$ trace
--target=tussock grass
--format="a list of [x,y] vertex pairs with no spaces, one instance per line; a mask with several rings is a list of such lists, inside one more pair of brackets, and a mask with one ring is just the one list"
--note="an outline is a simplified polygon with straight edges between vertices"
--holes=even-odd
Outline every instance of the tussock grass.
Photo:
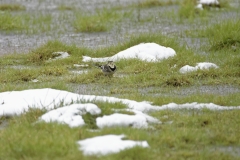
[[187,19],[192,20],[197,17],[202,17],[206,16],[206,13],[208,13],[204,10],[199,10],[195,8],[197,4],[196,1],[188,0],[184,0],[180,5],[180,7],[178,13],[178,14],[181,19]]
[[26,9],[25,6],[23,6],[19,4],[0,4],[0,11],[21,11]]
[[0,77],[0,81],[1,83],[12,82],[27,82],[31,80],[36,78],[38,74],[36,70],[28,69],[21,69],[23,70],[17,69],[10,69],[10,68],[6,70],[1,70],[0,72],[2,76]]
[[[173,86],[177,87],[186,86],[190,86],[196,84],[239,84],[236,80],[239,76],[239,63],[238,65],[239,58],[237,54],[234,54],[232,58],[225,59],[227,52],[220,54],[223,56],[217,56],[214,54],[203,56],[196,54],[190,49],[186,49],[184,45],[179,45],[175,39],[164,36],[160,34],[144,34],[137,36],[131,36],[128,42],[119,44],[115,46],[103,48],[95,50],[84,48],[78,48],[74,45],[67,45],[58,41],[50,41],[44,45],[32,51],[25,56],[21,57],[21,60],[17,60],[19,65],[27,64],[34,65],[38,64],[39,65],[46,66],[39,69],[34,70],[30,72],[36,73],[33,77],[40,76],[42,81],[46,81],[54,79],[54,76],[58,76],[62,77],[66,83],[97,84],[103,84],[108,83],[112,84],[117,83],[123,85],[127,84],[136,87],[165,86]],[[80,64],[82,59],[81,56],[86,55],[94,57],[100,57],[111,56],[123,50],[143,42],[154,42],[168,47],[172,47],[177,53],[177,55],[167,60],[163,60],[155,63],[151,62],[144,62],[136,59],[128,60],[122,60],[116,63],[118,70],[114,77],[110,78],[103,75],[100,70],[95,66],[96,64],[89,62],[89,67],[85,68],[89,71],[80,75],[72,74],[68,75],[68,69],[74,68],[72,64]],[[185,74],[180,74],[179,69],[185,65],[190,65],[194,66],[199,62],[203,62],[205,61],[215,62],[221,68],[201,71]],[[59,51],[67,52],[71,55],[69,58],[53,61],[49,61],[50,58],[54,58],[53,52],[57,52]],[[8,65],[16,64],[15,60],[11,60],[11,56],[5,58],[9,60],[2,59],[3,64]],[[117,91],[121,91],[121,89],[111,90],[113,94]],[[47,76],[53,77],[49,79]],[[84,70],[84,68],[80,70]],[[33,76],[26,76],[31,77]]]
[[45,14],[31,15],[24,13],[22,13],[17,15],[12,13],[8,11],[5,12],[1,13],[0,14],[0,30],[4,31],[7,33],[9,33],[13,31],[19,33],[23,33],[32,34],[42,32],[46,32],[50,30],[51,30],[51,28],[52,16],[49,14],[43,15]]
[[178,2],[173,0],[168,0],[164,1],[158,0],[143,0],[145,1],[140,1],[137,5],[138,8],[146,8],[160,6],[167,6],[171,5],[178,4]]
[[73,27],[75,28],[77,32],[104,32],[110,30],[117,21],[119,21],[125,16],[130,15],[127,13],[116,12],[115,10],[104,9],[106,10],[99,10],[95,12],[97,13],[85,13],[79,12],[81,13],[75,13],[76,17],[76,18],[73,23]]
[[21,30],[25,28],[26,27],[23,22],[23,18],[22,17],[17,15],[15,16],[14,17],[11,13],[7,12],[3,12],[5,13],[0,13],[0,30],[8,31],[13,30]]
[[72,6],[63,5],[59,5],[58,8],[58,10],[64,11],[67,10],[68,11],[76,9]]
[[[28,56],[27,54],[27,59],[28,63],[33,63],[42,64],[51,59],[55,57],[55,55],[51,53],[58,52],[66,52],[71,55],[76,55],[80,56],[87,50],[85,49],[79,49],[74,45],[69,46],[61,42],[56,40],[57,41],[50,41],[44,45],[32,51],[31,52]],[[61,59],[60,61],[56,62],[57,63],[61,63]],[[72,61],[70,62],[73,62],[73,59],[71,59]],[[51,62],[54,64],[55,64],[55,62]],[[69,60],[65,60],[65,62],[67,61]]]
[[227,21],[216,24],[212,26],[209,26],[207,29],[200,31],[200,36],[203,36],[208,38],[211,46],[210,50],[218,51],[219,50],[226,49],[236,51],[238,51],[240,47],[240,21],[238,20],[234,20],[236,21]]

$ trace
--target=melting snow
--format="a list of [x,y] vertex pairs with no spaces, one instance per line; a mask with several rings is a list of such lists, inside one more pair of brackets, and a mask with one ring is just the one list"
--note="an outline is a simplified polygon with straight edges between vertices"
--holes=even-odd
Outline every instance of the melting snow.
[[[131,115],[115,114],[101,117],[97,118],[97,124],[100,128],[108,126],[115,126],[113,125],[123,126],[146,127],[148,123],[161,123],[160,121],[142,112],[154,111],[158,111],[168,109],[198,109],[207,108],[211,110],[223,110],[240,109],[240,106],[236,107],[232,106],[221,106],[211,103],[192,103],[180,104],[170,103],[165,105],[159,106],[155,106],[150,103],[145,101],[141,102],[125,99],[121,99],[112,97],[88,95],[81,95],[65,91],[58,90],[46,88],[47,89],[34,89],[30,90],[18,91],[6,92],[0,93],[0,116],[9,115],[18,115],[26,111],[30,108],[36,108],[50,110],[49,112],[43,115],[40,119],[49,122],[54,121],[67,124],[71,127],[79,126],[84,125],[81,115],[87,112],[93,114],[100,114],[101,110],[94,104],[90,103],[98,101],[113,103],[119,102],[126,105],[126,110],[134,113],[136,115]],[[71,104],[82,102],[89,102],[89,103],[77,104]],[[65,107],[56,108],[63,105]]]
[[153,62],[168,58],[176,55],[176,52],[171,48],[162,46],[155,43],[143,43],[136,45],[118,53],[111,57],[97,58],[92,58],[87,56],[83,56],[83,62],[93,61],[94,62],[99,62],[114,61],[118,61],[122,59],[130,59],[137,58],[143,61],[153,61]]
[[99,128],[109,127],[120,126],[132,126],[136,128],[147,128],[148,124],[146,118],[142,116],[138,115],[129,115],[116,113],[114,114],[101,117],[99,117],[96,119],[96,123]]
[[207,6],[213,5],[217,5],[218,7],[219,3],[218,0],[198,0],[198,2],[196,3],[198,3],[196,7],[195,8],[202,10],[203,10],[203,5],[209,5]]
[[219,4],[218,0],[198,0],[199,5],[200,4],[209,5],[219,5]]
[[139,111],[143,111],[148,112],[146,111],[154,110],[155,106],[153,106],[148,102],[139,102],[131,100],[125,99],[121,99],[113,97],[102,96],[88,95],[81,95],[65,91],[58,90],[47,88],[43,89],[33,89],[21,91],[12,91],[0,93],[0,116],[7,115],[18,115],[26,111],[30,108],[34,108],[50,110],[63,105],[64,106],[74,103],[78,103],[80,101],[88,102],[103,101],[101,102],[117,103],[119,102],[125,104],[128,108],[133,109]]
[[[119,102],[126,105],[126,109],[122,109],[133,113],[136,115],[128,115],[116,113],[111,115],[96,118],[98,128],[117,126],[131,126],[139,128],[143,128],[148,127],[148,123],[162,123],[157,119],[142,112],[155,111],[159,111],[169,109],[200,109],[207,108],[213,110],[225,110],[240,109],[240,106],[234,107],[221,106],[211,103],[193,103],[179,104],[171,103],[160,106],[155,106],[148,102],[139,102],[131,100],[102,96],[80,95],[70,92],[46,88],[47,89],[36,89],[20,91],[13,91],[0,93],[0,116],[20,114],[26,111],[30,108],[36,108],[50,110],[50,111],[40,117],[40,121],[51,122],[56,122],[69,125],[71,127],[81,126],[85,124],[82,115],[86,113],[89,113],[93,115],[100,114],[101,110],[94,104],[90,103],[90,102],[101,101],[111,103]],[[77,143],[80,145],[79,149],[82,150],[85,155],[105,155],[111,153],[116,153],[122,150],[136,146],[149,147],[147,141],[140,141],[136,142],[131,140],[121,140],[126,136],[122,135],[106,135],[104,136],[96,137],[78,141]],[[78,104],[81,102],[89,102],[87,103]],[[114,109],[115,113],[120,110]]]
[[125,104],[127,108],[131,109],[135,112],[142,112],[155,111],[164,109],[178,109],[179,107],[192,108],[201,108],[203,107],[214,110],[217,109],[225,109],[223,110],[232,109],[239,109],[240,107],[226,107],[217,105],[210,103],[209,104],[205,103],[193,103],[179,104],[171,103],[166,105],[160,106],[155,106],[150,103],[145,101],[139,102],[132,100],[115,98],[115,97],[100,96],[90,95],[81,95],[65,91],[46,88],[44,89],[33,89],[20,91],[16,91],[4,92],[0,93],[0,116],[7,115],[18,115],[26,111],[30,108],[36,108],[50,110],[63,105],[64,106],[83,101],[84,102],[92,102],[99,101],[111,103],[121,103]]
[[40,120],[42,120],[46,122],[58,122],[63,124],[67,124],[71,127],[75,127],[82,126],[85,124],[83,119],[81,115],[86,114],[87,112],[91,114],[92,115],[100,114],[101,112],[101,110],[94,104],[89,103],[91,104],[85,103],[87,104],[74,104],[67,106],[55,109],[48,112],[40,117]]
[[120,152],[122,150],[130,148],[137,146],[145,147],[149,147],[148,143],[145,141],[137,141],[127,140],[123,140],[121,139],[125,137],[125,135],[107,135],[103,136],[100,136],[83,140],[77,142],[80,146],[80,150],[82,150],[85,155],[103,155]]
[[207,62],[202,62],[200,63],[196,63],[198,64],[194,67],[187,65],[183,66],[179,71],[181,73],[185,73],[200,70],[198,69],[202,70],[206,69],[207,70],[211,68],[218,68],[218,66],[216,64]]

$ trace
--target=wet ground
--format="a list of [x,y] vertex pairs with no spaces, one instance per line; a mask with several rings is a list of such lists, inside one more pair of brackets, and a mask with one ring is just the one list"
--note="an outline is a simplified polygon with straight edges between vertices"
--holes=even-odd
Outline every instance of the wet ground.
[[150,97],[148,96],[157,97],[162,97],[167,96],[180,97],[194,95],[199,95],[203,94],[212,95],[227,95],[231,94],[238,93],[240,92],[240,88],[236,86],[230,85],[206,85],[198,86],[182,87],[178,88],[170,87],[160,87],[154,86],[156,87],[150,87],[138,88],[133,91],[133,89],[132,88],[116,86],[114,85],[101,85],[101,86],[93,84],[89,85],[83,84],[79,84],[77,85],[73,85],[71,86],[75,92],[80,94],[97,95],[101,96],[104,95],[119,97],[119,96],[126,95],[134,93],[137,93],[138,95],[145,96]]
[[[173,21],[169,17],[165,16],[166,13],[171,15],[171,12],[177,12],[179,6],[175,5],[169,6],[151,8],[149,9],[133,10],[133,19],[126,21],[120,22],[110,31],[98,33],[84,33],[76,32],[70,23],[73,18],[73,11],[61,11],[57,9],[60,5],[73,6],[83,11],[93,11],[97,8],[110,8],[116,6],[127,6],[133,3],[137,3],[140,1],[138,0],[67,0],[69,1],[62,0],[0,0],[0,4],[12,3],[15,4],[20,4],[26,7],[26,11],[19,11],[22,12],[26,12],[30,14],[51,14],[55,20],[53,26],[60,26],[50,32],[33,34],[15,33],[6,33],[0,30],[0,56],[12,53],[25,54],[50,40],[58,40],[68,44],[75,44],[79,47],[99,48],[114,45],[126,41],[129,34],[136,34],[150,32],[152,33],[159,32],[166,35],[180,37],[180,43],[187,43],[188,47],[197,49],[199,54],[201,52],[201,46],[207,43],[205,39],[194,38],[190,38],[183,34],[185,30],[204,28],[206,24],[192,23],[187,23],[181,22],[180,24],[178,18]],[[143,96],[186,96],[194,94],[208,94],[225,95],[240,92],[240,88],[232,85],[215,85],[213,86],[207,85],[197,86],[175,88],[151,87],[142,88],[138,88],[135,92]],[[112,85],[107,85],[101,86],[92,84],[90,85],[82,84],[74,85],[70,84],[76,93],[82,94],[109,95],[117,97],[124,93],[125,94],[132,93],[132,89],[124,87],[123,88]],[[231,4],[235,9],[227,12],[223,11],[217,13],[216,15],[212,14],[211,17],[210,23],[216,23],[222,20],[233,19],[239,19],[240,15],[239,12],[236,12],[236,8],[240,7],[240,0],[231,0]],[[238,159],[240,156],[240,151],[239,147],[214,146],[212,150],[228,153],[237,157]],[[1,130],[8,126],[8,119],[0,119],[0,130]],[[63,13],[67,18],[65,20],[59,21],[58,20]],[[149,18],[155,20],[151,21],[148,21]]]
[[[75,44],[80,47],[99,48],[113,45],[127,41],[129,35],[136,35],[142,33],[151,33],[160,32],[163,34],[179,38],[179,43],[186,45],[186,47],[195,49],[197,53],[203,54],[201,47],[207,44],[206,39],[200,38],[194,38],[188,37],[184,32],[188,30],[196,30],[223,20],[232,19],[239,19],[240,15],[238,8],[240,4],[239,0],[231,0],[230,5],[234,8],[230,10],[222,9],[213,9],[207,18],[211,19],[207,21],[195,20],[192,22],[179,20],[178,13],[179,5],[160,6],[148,8],[142,8],[138,9],[129,7],[130,5],[139,3],[139,0],[134,0],[130,1],[124,0],[91,0],[87,1],[83,0],[70,0],[66,1],[62,0],[1,0],[0,4],[19,4],[25,7],[26,10],[14,12],[15,15],[25,13],[32,15],[40,14],[44,15],[49,14],[52,16],[52,28],[48,31],[40,32],[42,33],[28,34],[23,32],[17,33],[0,31],[0,55],[12,53],[27,53],[33,49],[36,48],[50,40],[59,40],[67,44]],[[86,33],[77,32],[72,25],[72,21],[74,20],[74,14],[77,10],[88,13],[93,12],[97,9],[109,8],[122,6],[121,11],[132,12],[131,18],[116,23],[113,28],[106,32]],[[137,92],[143,95],[148,94],[152,94],[153,96],[170,95],[184,96],[196,93],[225,94],[235,93],[240,91],[239,87],[224,85],[218,86],[195,86],[171,91],[168,93],[164,93],[163,88],[148,88],[138,89]],[[84,94],[98,94],[99,86],[79,85],[75,91]],[[115,95],[115,91],[114,86],[100,86],[101,90],[101,94],[110,94]],[[59,6],[66,6],[72,8],[69,10],[58,10]],[[126,88],[122,92],[128,92]]]
[[[198,22],[190,23],[179,22],[178,17],[172,18],[175,16],[171,13],[177,14],[180,5],[174,5],[150,8],[146,8],[138,10],[127,7],[122,10],[133,12],[133,18],[116,24],[114,28],[107,32],[95,33],[81,33],[76,31],[71,24],[74,19],[74,10],[65,10],[63,11],[58,9],[59,6],[69,6],[74,8],[83,12],[93,12],[97,9],[104,8],[112,8],[118,6],[130,6],[128,5],[139,3],[139,0],[134,0],[130,1],[124,0],[91,0],[87,1],[83,0],[70,0],[66,1],[62,0],[1,0],[0,4],[6,4],[10,3],[15,4],[20,4],[26,7],[26,11],[18,11],[14,14],[21,14],[21,12],[25,12],[32,15],[39,14],[50,14],[53,20],[52,28],[50,32],[39,33],[35,34],[13,33],[5,33],[0,30],[0,55],[12,53],[27,53],[31,50],[45,43],[50,40],[59,40],[68,44],[75,44],[80,47],[83,46],[91,48],[98,48],[113,45],[126,40],[129,34],[136,34],[149,32],[153,33],[160,32],[165,35],[181,37],[180,43],[187,43],[189,47],[201,48],[199,47],[206,42],[204,40],[186,37],[183,33],[187,30],[192,29],[198,29],[207,25]],[[224,11],[212,13],[210,23],[215,23],[221,20],[230,18],[235,19],[240,17],[239,13],[235,10],[226,12]],[[238,0],[232,0],[230,4],[236,8],[240,6]],[[66,18],[58,18],[63,16]]]
[[[238,10],[240,3],[238,0],[231,0],[230,4],[233,8],[232,10],[218,9],[213,9],[213,12],[209,16],[210,20],[206,23],[201,23],[204,21],[184,22],[180,21],[178,16],[176,15],[180,5],[172,5],[159,7],[135,9],[126,7],[140,2],[139,0],[134,0],[130,1],[126,0],[91,0],[87,1],[83,0],[70,0],[66,1],[62,0],[1,0],[0,4],[6,4],[10,3],[15,4],[20,4],[26,7],[26,11],[19,11],[13,14],[19,14],[25,12],[31,15],[42,14],[50,14],[53,20],[52,29],[48,32],[32,34],[18,33],[6,33],[0,30],[0,56],[11,53],[16,53],[21,54],[26,53],[50,40],[59,40],[67,44],[75,44],[79,47],[99,48],[114,45],[128,40],[128,35],[136,35],[142,33],[154,33],[159,32],[166,35],[179,38],[179,43],[187,43],[187,47],[196,49],[196,52],[202,54],[201,47],[207,44],[206,39],[192,38],[186,36],[184,31],[191,30],[195,30],[206,27],[207,25],[229,19],[239,19],[240,13]],[[83,12],[93,12],[97,9],[110,8],[122,6],[124,11],[132,11],[132,18],[115,23],[117,24],[112,29],[106,32],[94,33],[86,33],[76,32],[76,31],[71,24],[74,19],[74,10],[59,10],[58,6],[69,6],[74,8]],[[199,94],[203,93],[216,94],[227,94],[239,92],[239,88],[234,86],[224,85],[217,86],[195,86],[186,88],[182,88],[179,90],[174,89],[168,93],[164,93],[162,87],[156,88],[140,88],[137,92],[143,95],[164,96],[175,95],[180,96],[189,95],[195,93]],[[91,85],[79,85],[75,91],[82,94],[98,94],[99,86]],[[114,86],[105,86],[99,95],[104,95],[108,94],[117,95],[115,92]],[[128,93],[127,88],[121,89],[123,93]]]

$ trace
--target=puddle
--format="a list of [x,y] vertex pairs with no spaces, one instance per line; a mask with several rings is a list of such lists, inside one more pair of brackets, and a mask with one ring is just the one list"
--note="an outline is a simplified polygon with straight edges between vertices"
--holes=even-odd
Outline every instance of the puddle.
[[83,94],[98,95],[103,95],[114,96],[118,97],[121,96],[134,93],[137,93],[143,96],[163,97],[166,96],[180,96],[178,97],[202,94],[206,94],[206,95],[210,94],[219,95],[226,95],[230,94],[239,93],[240,92],[240,88],[235,86],[227,85],[221,85],[211,86],[213,85],[196,86],[177,88],[156,87],[134,88],[125,88],[120,86],[112,85],[106,85],[100,84],[102,85],[94,84],[80,84],[78,85],[72,84],[72,87],[75,93]]
[[71,70],[70,72],[73,74],[79,75],[83,74],[88,73],[88,70]]
[[173,88],[164,88],[158,87],[160,88],[153,87],[143,88],[139,89],[139,92],[144,95],[161,96],[188,96],[196,94],[207,94],[222,95],[226,95],[240,92],[240,88],[235,86],[229,85],[205,85],[201,86],[193,86],[189,87]]
[[217,151],[224,152],[226,154],[232,155],[232,156],[236,157],[240,157],[240,147],[238,146],[218,146],[216,147],[215,147],[211,149],[213,152],[215,151],[219,152]]

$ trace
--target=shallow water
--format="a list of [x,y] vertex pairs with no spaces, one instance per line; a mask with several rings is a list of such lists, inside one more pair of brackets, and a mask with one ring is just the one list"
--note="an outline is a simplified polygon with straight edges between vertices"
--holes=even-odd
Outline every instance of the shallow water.
[[140,95],[145,96],[160,97],[169,96],[178,97],[196,95],[200,95],[204,94],[209,95],[227,95],[231,94],[238,93],[240,92],[240,88],[235,86],[229,85],[210,85],[196,86],[186,87],[176,88],[172,87],[168,88],[164,87],[149,87],[139,88],[134,91],[130,88],[122,88],[121,86],[113,85],[102,85],[100,86],[96,84],[82,84],[74,85],[76,84],[72,85],[71,85],[75,92],[79,94],[96,95],[105,95],[119,97],[126,95],[131,94],[134,92]]

